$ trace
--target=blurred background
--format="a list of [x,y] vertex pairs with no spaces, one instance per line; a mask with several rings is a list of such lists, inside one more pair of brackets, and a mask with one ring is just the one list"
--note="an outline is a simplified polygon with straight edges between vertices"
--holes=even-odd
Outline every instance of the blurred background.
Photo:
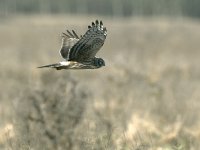
[[162,15],[174,17],[177,16],[200,17],[200,11],[199,7],[200,3],[198,0],[188,1],[190,0],[167,0],[169,1],[163,0],[123,0],[125,1],[119,0],[108,0],[110,1],[104,0],[99,1],[91,0],[60,0],[56,1],[52,0],[0,0],[1,16],[4,17],[10,14],[39,14],[37,15],[46,14],[67,14],[74,15],[74,14],[78,15],[82,14],[87,15],[91,15],[92,14],[104,16],[121,17],[145,16],[162,16]]
[[[40,149],[49,150],[65,150],[92,149],[96,150],[103,149],[111,150],[115,149],[134,150],[198,150],[200,146],[199,142],[200,138],[200,72],[199,68],[200,60],[199,42],[200,36],[200,0],[185,0],[86,0],[0,0],[0,108],[0,149],[19,150],[27,149],[36,150]],[[102,20],[108,31],[108,35],[104,45],[97,55],[105,60],[106,67],[95,70],[63,70],[59,71],[48,69],[37,69],[37,66],[54,63],[62,60],[58,52],[61,46],[61,33],[73,29],[80,35],[85,33],[89,24],[97,19]]]

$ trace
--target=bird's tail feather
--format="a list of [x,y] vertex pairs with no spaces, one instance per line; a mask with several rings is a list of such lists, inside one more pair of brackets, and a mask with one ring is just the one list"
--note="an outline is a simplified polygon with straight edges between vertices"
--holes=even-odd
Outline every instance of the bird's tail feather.
[[37,67],[38,68],[47,68],[47,67],[59,69],[57,68],[61,67],[61,64],[60,63],[56,63],[54,64],[45,65]]

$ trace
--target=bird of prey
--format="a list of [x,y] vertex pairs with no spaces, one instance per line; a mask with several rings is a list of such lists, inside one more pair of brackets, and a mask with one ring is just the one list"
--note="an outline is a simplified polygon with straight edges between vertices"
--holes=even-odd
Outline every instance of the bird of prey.
[[65,69],[96,69],[106,65],[105,64],[104,59],[95,57],[96,54],[100,49],[103,45],[107,35],[107,29],[103,26],[103,22],[101,21],[96,20],[95,22],[92,22],[91,27],[89,24],[88,29],[84,35],[79,37],[73,29],[71,32],[67,29],[67,33],[62,33],[62,43],[60,51],[61,56],[66,60],[58,63],[47,65],[41,66],[37,68],[43,68],[47,67],[54,68],[58,70]]

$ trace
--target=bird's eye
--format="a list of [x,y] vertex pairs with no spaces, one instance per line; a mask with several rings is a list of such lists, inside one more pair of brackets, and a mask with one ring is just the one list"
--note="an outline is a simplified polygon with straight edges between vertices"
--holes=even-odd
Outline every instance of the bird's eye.
[[101,60],[100,61],[99,59],[98,64],[101,65]]

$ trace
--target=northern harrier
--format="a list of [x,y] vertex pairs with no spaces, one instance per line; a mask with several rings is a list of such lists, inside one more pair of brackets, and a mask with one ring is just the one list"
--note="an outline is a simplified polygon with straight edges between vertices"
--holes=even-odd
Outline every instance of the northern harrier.
[[38,67],[39,68],[43,68],[47,67],[54,68],[58,70],[63,69],[96,69],[106,65],[105,64],[104,59],[95,57],[96,54],[100,49],[103,45],[107,35],[107,31],[105,27],[103,27],[103,24],[101,20],[100,23],[97,19],[95,22],[92,22],[92,26],[88,26],[88,29],[84,35],[79,37],[73,29],[71,32],[67,29],[67,33],[62,33],[62,43],[60,51],[61,56],[66,60],[55,64],[46,65]]

